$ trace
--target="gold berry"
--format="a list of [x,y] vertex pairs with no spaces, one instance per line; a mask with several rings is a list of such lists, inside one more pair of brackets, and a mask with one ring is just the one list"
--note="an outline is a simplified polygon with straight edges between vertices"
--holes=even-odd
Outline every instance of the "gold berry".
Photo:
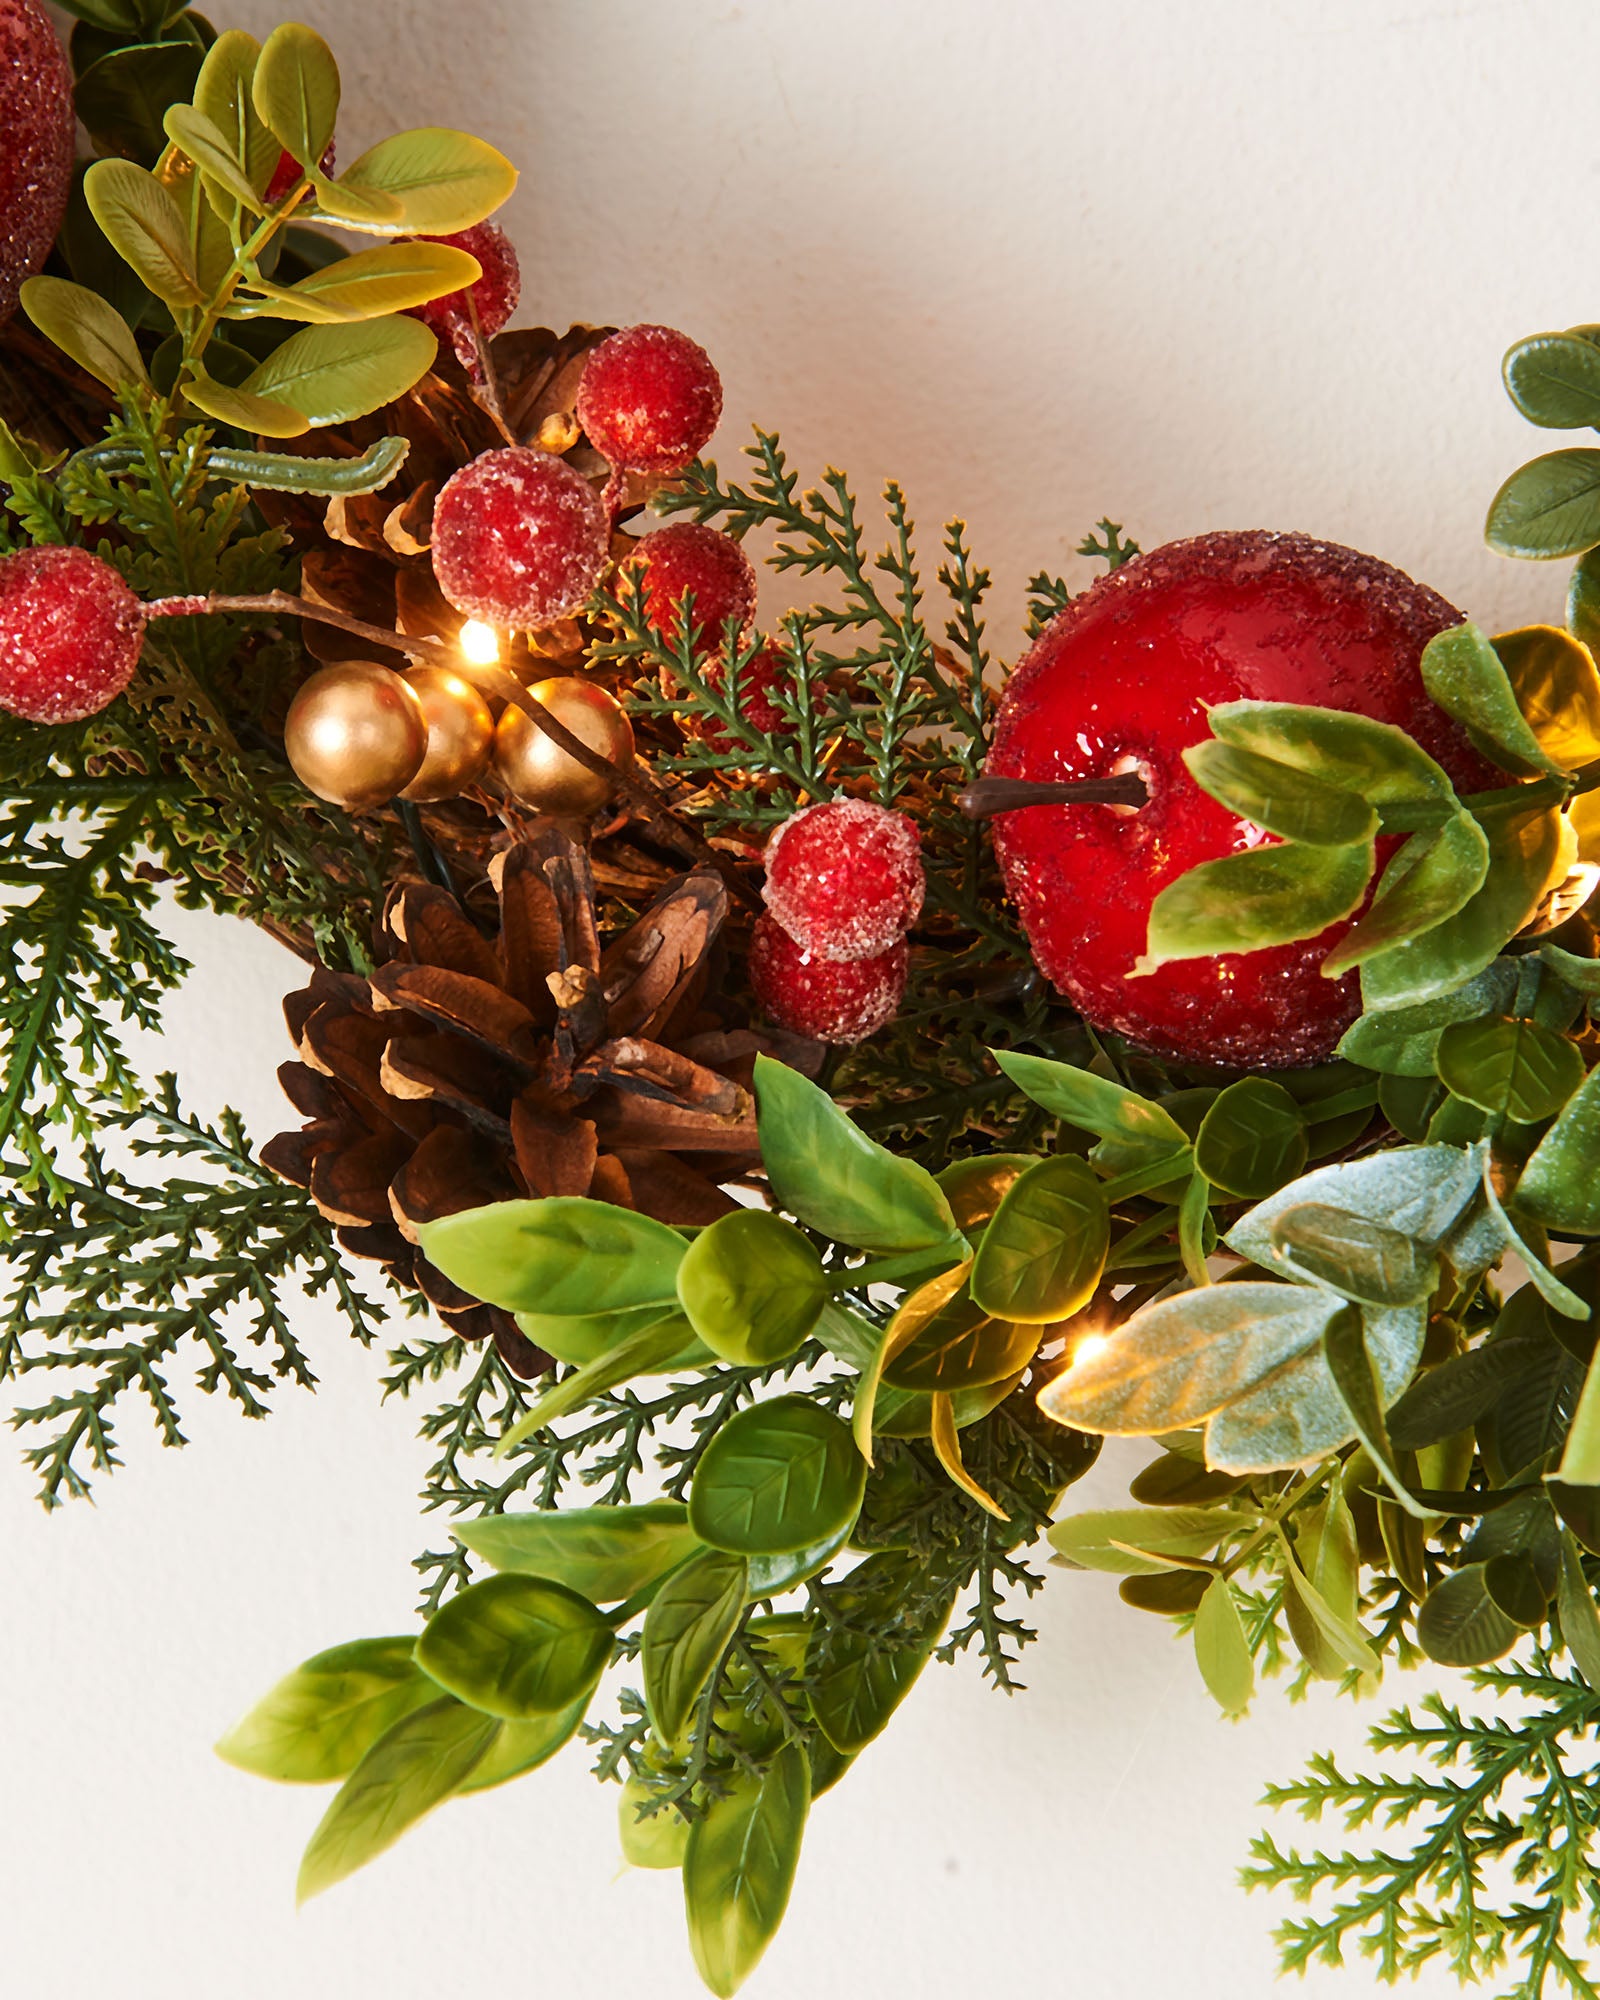
[[298,778],[316,796],[351,811],[368,810],[387,803],[417,776],[427,748],[428,726],[421,699],[400,674],[372,662],[344,662],[324,668],[309,679],[295,695],[285,722],[285,751]]
[[457,796],[483,776],[493,749],[495,733],[494,719],[481,694],[464,677],[445,667],[425,667],[410,669],[403,678],[421,702],[427,729],[426,747],[421,767],[399,795],[414,803],[434,803]]
[[[508,705],[498,722],[494,752],[495,768],[508,790],[522,803],[553,814],[582,815],[597,811],[612,793],[615,782],[581,764],[517,707]],[[528,690],[531,697],[618,770],[626,769],[634,759],[633,729],[621,705],[609,693],[574,676],[544,679]]]

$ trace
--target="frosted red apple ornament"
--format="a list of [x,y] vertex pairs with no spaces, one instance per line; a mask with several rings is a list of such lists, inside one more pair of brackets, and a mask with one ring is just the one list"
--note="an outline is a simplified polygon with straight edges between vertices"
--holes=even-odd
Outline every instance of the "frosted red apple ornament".
[[61,226],[72,179],[75,131],[71,68],[55,31],[39,0],[0,0],[0,324],[15,311],[22,282],[40,270]]
[[1053,619],[1012,675],[1002,702],[987,770],[989,777],[1049,782],[1100,779],[1135,770],[1150,792],[1138,810],[1095,803],[1041,804],[999,814],[994,821],[995,850],[1038,966],[1089,1021],[1173,1060],[1286,1067],[1325,1059],[1360,1009],[1358,977],[1324,980],[1319,965],[1352,918],[1308,940],[1252,952],[1172,962],[1141,973],[1150,907],[1159,891],[1194,866],[1270,839],[1206,794],[1182,765],[1183,749],[1208,739],[1207,707],[1241,698],[1288,702],[1358,713],[1404,729],[1467,791],[1500,780],[1423,688],[1419,661],[1429,639],[1462,619],[1443,598],[1381,561],[1301,534],[1221,532],[1171,544],[1125,563]]

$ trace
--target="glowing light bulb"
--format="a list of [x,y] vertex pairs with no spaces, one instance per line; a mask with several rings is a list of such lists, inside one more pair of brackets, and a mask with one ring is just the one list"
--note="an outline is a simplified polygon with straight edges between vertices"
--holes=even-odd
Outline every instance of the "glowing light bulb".
[[462,626],[459,636],[460,649],[465,660],[470,664],[484,666],[497,664],[500,658],[500,643],[498,633],[494,627],[478,619],[468,619]]
[[1071,1365],[1076,1366],[1099,1355],[1110,1345],[1109,1336],[1102,1334],[1089,1334],[1076,1343],[1071,1358]]

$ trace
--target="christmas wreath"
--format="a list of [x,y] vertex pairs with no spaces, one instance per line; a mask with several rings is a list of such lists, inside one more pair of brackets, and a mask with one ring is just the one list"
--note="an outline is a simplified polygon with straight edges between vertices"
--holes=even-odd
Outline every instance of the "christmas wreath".
[[[1587,1795],[1600,1709],[1600,1175],[1600,937],[1589,908],[1600,874],[1600,451],[1558,449],[1513,473],[1489,510],[1489,541],[1508,556],[1576,558],[1566,624],[1491,637],[1385,563],[1294,534],[1216,533],[1144,553],[1106,520],[1082,544],[1101,580],[1033,579],[1027,654],[1004,676],[985,644],[987,575],[952,522],[930,597],[899,488],[868,523],[840,472],[809,489],[762,431],[734,479],[700,456],[722,412],[706,353],[668,327],[515,329],[516,253],[492,220],[516,174],[476,138],[426,127],[337,161],[338,69],[322,39],[291,24],[258,43],[162,0],[74,0],[70,63],[35,0],[0,0],[0,490],[0,1155],[8,1219],[0,1364],[47,1505],[116,1463],[119,1411],[141,1401],[176,1445],[175,1366],[260,1417],[276,1381],[312,1381],[291,1317],[297,1290],[331,1291],[366,1344],[384,1317],[364,1269],[420,1318],[382,1376],[434,1439],[420,1629],[339,1642],[287,1675],[218,1746],[247,1772],[335,1789],[304,1853],[300,1894],[328,1889],[443,1801],[525,1776],[574,1741],[617,1783],[627,1859],[681,1871],[694,1962],[713,1993],[733,1993],[779,1927],[811,1808],[885,1727],[928,1661],[971,1652],[1009,1689],[1040,1562],[1117,1573],[1128,1606],[1170,1621],[1229,1717],[1275,1672],[1364,1692],[1421,1655],[1462,1671],[1462,1700],[1430,1696],[1377,1727],[1370,1773],[1319,1760],[1269,1802],[1344,1821],[1348,1844],[1304,1853],[1263,1834],[1246,1874],[1311,1906],[1279,1931],[1288,1967],[1359,1945],[1386,1979],[1436,1958],[1513,1996],[1599,1995],[1600,1883]],[[162,897],[261,924],[301,958],[282,1082],[299,1123],[260,1147],[135,1074],[118,1028],[151,1026],[185,969],[160,927]],[[1584,326],[1515,346],[1505,383],[1536,425],[1600,429],[1600,333]],[[1110,1434],[1151,1441],[1124,1507],[1084,1513],[1064,1497]],[[748,541],[815,599],[761,632]],[[101,157],[74,162],[74,114]]]

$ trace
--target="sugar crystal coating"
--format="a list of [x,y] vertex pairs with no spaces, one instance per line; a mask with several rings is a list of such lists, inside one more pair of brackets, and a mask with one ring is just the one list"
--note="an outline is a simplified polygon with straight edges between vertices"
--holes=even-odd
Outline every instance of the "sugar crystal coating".
[[61,226],[72,179],[75,134],[71,69],[54,29],[38,0],[0,0],[0,324],[15,312],[22,283],[41,269]]
[[0,709],[35,723],[58,724],[81,720],[102,710],[124,690],[138,663],[145,625],[145,608],[116,571],[96,555],[76,547],[39,547],[0,557]]
[[712,652],[723,643],[728,620],[735,619],[741,636],[754,620],[758,581],[753,567],[738,543],[708,526],[681,522],[640,537],[629,560],[641,573],[646,618],[657,636],[668,646],[677,647],[684,623],[681,606],[686,595],[692,597],[690,634],[696,656]]
[[844,963],[819,958],[807,952],[770,914],[763,914],[753,928],[747,969],[752,992],[763,1011],[777,1026],[800,1036],[849,1047],[867,1038],[895,1016],[904,994],[910,956],[903,938],[877,956]]
[[[1197,864],[1271,839],[1202,792],[1181,763],[1182,749],[1210,738],[1205,706],[1242,698],[1316,705],[1360,713],[1406,729],[1466,791],[1504,782],[1424,693],[1418,664],[1426,641],[1462,618],[1445,600],[1377,559],[1299,534],[1225,531],[1166,546],[1123,565],[1057,615],[1018,666],[1005,690],[987,769],[991,775],[1048,781],[1108,776],[1115,769],[1138,768],[1153,788],[1149,803],[1133,814],[1094,805],[1038,805],[996,818],[994,846],[1039,967],[1090,1021],[1176,1060],[1285,1066],[1322,1060],[1360,1009],[1358,979],[1323,980],[1319,964],[1353,918],[1306,942],[1171,964],[1134,978],[1156,892]],[[1379,841],[1380,865],[1395,844]]]
[[478,259],[483,275],[470,286],[411,309],[412,315],[425,323],[441,341],[448,341],[463,368],[475,373],[478,367],[477,344],[473,335],[472,314],[475,309],[480,335],[488,341],[508,323],[520,300],[520,269],[515,250],[506,233],[494,224],[485,222],[448,236],[407,240],[441,243],[459,249]]
[[722,411],[722,386],[716,370],[705,351],[680,331],[657,325],[639,325],[619,331],[600,344],[588,358],[576,401],[577,418],[592,444],[620,470],[668,475],[687,468],[712,436]]
[[578,610],[590,597],[609,555],[609,524],[602,501],[582,475],[562,460],[531,447],[511,447],[483,454],[452,475],[440,491],[434,513],[432,555],[435,576],[447,600],[464,615],[505,629],[538,629]]
[[839,963],[872,959],[888,949],[914,925],[924,899],[925,881],[916,826],[905,816],[857,798],[845,798],[807,807],[780,825],[768,841],[763,896],[776,921],[813,956]]

